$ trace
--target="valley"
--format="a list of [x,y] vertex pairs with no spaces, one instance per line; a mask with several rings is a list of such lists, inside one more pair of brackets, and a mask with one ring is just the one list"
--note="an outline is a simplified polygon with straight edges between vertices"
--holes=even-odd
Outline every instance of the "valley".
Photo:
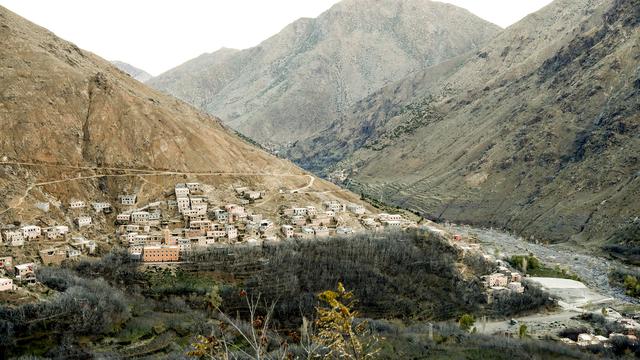
[[[315,17],[302,17],[246,49],[222,48],[204,53],[155,77],[124,61],[107,61],[0,5],[0,359],[599,359],[640,357],[640,0],[555,0],[503,29],[459,6],[430,0],[339,0]],[[135,46],[175,45],[169,50],[193,57],[185,46],[255,30],[253,24],[227,34],[178,35],[191,28],[173,20],[192,21],[188,13],[179,12],[195,4],[171,4],[171,18],[159,22],[172,27],[171,39],[149,37]],[[136,28],[152,32],[156,18],[137,17]]]

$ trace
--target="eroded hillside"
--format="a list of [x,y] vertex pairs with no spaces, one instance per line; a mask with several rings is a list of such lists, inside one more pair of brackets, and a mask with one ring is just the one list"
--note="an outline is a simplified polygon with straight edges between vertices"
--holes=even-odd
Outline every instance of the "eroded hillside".
[[[438,78],[433,89],[421,90],[421,78],[404,80],[397,89],[418,89],[396,99],[384,88],[378,96],[360,104],[362,111],[354,110],[350,121],[338,122],[333,133],[330,128],[323,138],[332,139],[320,154],[312,154],[308,158],[323,158],[334,146],[347,148],[347,157],[330,170],[344,170],[352,187],[373,197],[411,208],[433,218],[501,227],[544,241],[573,241],[579,243],[634,242],[621,234],[637,225],[639,183],[638,176],[639,72],[638,1],[557,1],[509,28],[485,47],[466,59],[451,75]],[[298,154],[300,163],[315,168],[327,166]],[[363,145],[355,150],[341,144],[351,137]]]

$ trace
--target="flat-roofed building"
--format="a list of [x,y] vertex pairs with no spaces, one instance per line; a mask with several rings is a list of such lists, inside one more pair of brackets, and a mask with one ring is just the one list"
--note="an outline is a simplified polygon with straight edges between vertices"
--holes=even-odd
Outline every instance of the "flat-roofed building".
[[144,246],[142,250],[142,260],[145,262],[173,262],[179,260],[179,256],[180,248],[178,245],[156,245],[152,246]]

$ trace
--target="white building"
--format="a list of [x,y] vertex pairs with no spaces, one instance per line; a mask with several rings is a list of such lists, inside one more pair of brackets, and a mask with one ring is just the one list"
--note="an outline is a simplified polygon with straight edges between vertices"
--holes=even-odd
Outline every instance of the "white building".
[[356,204],[349,204],[347,207],[349,211],[357,215],[361,215],[365,213],[366,210],[365,209],[362,205]]
[[293,208],[292,211],[293,215],[296,216],[303,216],[307,215],[307,208]]
[[4,241],[10,245],[11,246],[20,246],[24,245],[24,236],[22,231],[14,230],[15,231],[9,230],[3,232]]
[[116,216],[116,220],[119,222],[129,222],[131,217],[131,215],[130,214],[122,213],[123,214],[119,214]]
[[86,203],[83,201],[73,199],[75,200],[71,200],[69,205],[71,209],[79,209],[84,208],[86,207]]
[[336,230],[336,234],[339,235],[346,235],[353,234],[353,229],[349,227],[338,227]]
[[190,192],[198,192],[202,191],[202,186],[200,183],[192,182],[190,183],[186,183],[186,186]]
[[41,228],[38,226],[32,225],[28,225],[21,228],[23,235],[25,239],[33,239],[39,237],[41,234]]
[[158,209],[150,212],[149,211],[149,215],[148,219],[152,221],[153,220],[160,220],[161,218],[161,211]]
[[185,197],[186,197],[189,195],[190,191],[186,184],[180,183],[178,184],[176,184],[174,189],[176,198]]
[[35,276],[35,263],[26,263],[24,264],[20,264],[15,266],[15,278],[20,281],[29,282],[35,282],[36,277]]
[[386,220],[382,222],[384,226],[391,228],[396,228],[401,227],[402,224],[401,221],[395,220]]
[[306,214],[309,216],[315,216],[317,214],[317,210],[315,206],[306,206]]
[[261,193],[257,191],[248,191],[244,192],[244,197],[249,200],[256,200],[261,198]]
[[145,223],[150,220],[149,219],[149,213],[145,211],[136,211],[138,212],[133,212],[131,215],[131,221],[136,224],[141,224]]
[[91,204],[93,208],[96,212],[103,212],[103,211],[111,209],[111,204],[106,202],[93,202]]
[[231,225],[227,225],[225,228],[226,233],[229,240],[233,240],[237,238],[238,237],[238,233],[237,229],[233,226]]
[[378,216],[378,217],[381,222],[388,221],[398,221],[398,222],[402,221],[402,216],[398,214],[389,214],[383,213]]
[[273,228],[273,222],[267,219],[264,219],[260,221],[260,230],[261,232],[265,232]]
[[519,282],[510,282],[509,284],[508,282],[507,288],[514,292],[519,293],[524,293],[524,289],[523,285]]
[[294,230],[293,226],[289,225],[282,225],[281,227],[281,231],[285,238],[292,238],[294,235]]
[[92,224],[92,218],[88,216],[79,216],[76,220],[76,224],[77,224],[79,228],[81,228],[85,226],[88,226]]
[[135,205],[137,200],[137,195],[133,194],[131,195],[120,195],[119,197],[122,205],[129,205],[127,206]]
[[64,226],[60,225],[62,226],[56,226],[44,229],[44,233],[45,232],[48,239],[56,239],[61,236],[63,236],[69,232],[69,230],[68,226]]
[[3,291],[10,291],[14,289],[13,280],[9,278],[0,278],[0,292]]
[[326,227],[321,226],[323,227],[318,227],[314,228],[314,233],[316,237],[321,238],[328,237],[329,235],[329,229]]

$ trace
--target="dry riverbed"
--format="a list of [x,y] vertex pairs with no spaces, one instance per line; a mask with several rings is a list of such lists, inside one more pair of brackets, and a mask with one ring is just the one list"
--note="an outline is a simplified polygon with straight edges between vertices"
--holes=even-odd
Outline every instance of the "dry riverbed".
[[485,253],[505,257],[516,255],[532,254],[548,267],[554,267],[558,266],[578,276],[584,284],[575,281],[544,278],[530,278],[545,287],[550,294],[559,299],[559,310],[552,313],[542,313],[519,317],[513,320],[481,322],[477,324],[478,331],[485,333],[493,333],[502,332],[517,333],[520,324],[526,324],[530,333],[540,336],[556,333],[563,328],[579,325],[579,321],[574,318],[582,312],[597,311],[602,307],[607,306],[620,309],[639,305],[638,300],[624,294],[624,290],[610,285],[608,276],[611,269],[618,267],[629,267],[617,261],[582,252],[560,245],[546,245],[531,243],[517,236],[491,229],[482,229],[459,225],[449,225],[448,228],[451,232],[476,238]]

